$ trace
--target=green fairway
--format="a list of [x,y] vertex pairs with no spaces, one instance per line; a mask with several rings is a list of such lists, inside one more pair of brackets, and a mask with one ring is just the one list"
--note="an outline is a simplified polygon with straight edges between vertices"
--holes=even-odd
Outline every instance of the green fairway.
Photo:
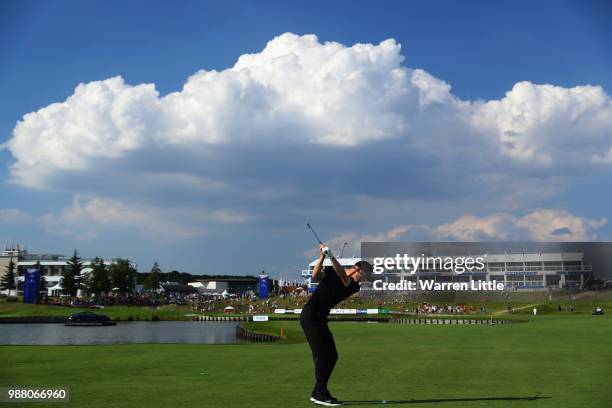
[[[389,401],[388,406],[421,405],[431,407],[612,407],[612,393],[609,386],[612,362],[612,319],[608,316],[573,315],[555,316],[537,316],[533,322],[501,326],[448,326],[400,325],[384,323],[330,323],[341,355],[330,385],[332,392],[340,398],[357,405],[379,405],[382,399]],[[310,352],[297,322],[251,323],[262,331],[278,332],[283,328],[289,341],[274,344],[200,345],[34,346],[0,346],[2,365],[0,385],[44,386],[69,386],[71,395],[70,407],[305,407],[314,405],[307,400],[314,380]],[[32,403],[18,406],[42,406]]]

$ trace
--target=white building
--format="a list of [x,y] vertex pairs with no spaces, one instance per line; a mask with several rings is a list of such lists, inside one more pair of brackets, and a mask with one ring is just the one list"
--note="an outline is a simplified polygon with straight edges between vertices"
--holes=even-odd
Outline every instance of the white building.
[[226,293],[240,295],[250,292],[257,292],[258,278],[243,277],[238,276],[230,278],[219,278],[201,279],[187,284],[197,289],[200,294],[219,294]]
[[227,281],[198,281],[194,282],[190,282],[187,284],[197,289],[199,293],[222,293],[228,289],[229,285]]
[[[428,280],[433,280],[437,282],[449,282],[492,281],[503,282],[507,290],[518,290],[569,289],[581,289],[593,279],[593,270],[591,265],[586,264],[583,260],[583,252],[575,251],[576,252],[532,253],[508,254],[487,254],[484,262],[485,266],[484,270],[467,272],[460,274],[440,269],[430,268],[420,268],[417,273],[412,274],[402,271],[387,271],[381,275],[373,275],[378,279],[382,279],[386,282],[395,282],[401,279],[409,281]],[[302,276],[310,287],[314,287],[310,280],[310,276],[317,260],[309,263],[309,269],[302,271]],[[361,258],[343,258],[338,260],[343,267],[348,268]],[[332,265],[329,260],[325,259],[324,266]]]
[[[40,264],[42,275],[45,279],[48,296],[60,296],[62,287],[60,282],[62,275],[72,256],[68,256],[53,254],[30,254],[24,249],[18,247],[15,249],[6,249],[0,252],[0,259],[11,259],[15,262],[16,268],[15,272],[18,276],[18,270],[21,275],[16,278],[20,287],[24,281],[23,273],[28,269],[35,268],[38,262]],[[88,274],[92,270],[90,266],[94,259],[81,259],[82,265],[81,276]],[[116,259],[104,260],[105,265],[110,265],[116,263]],[[131,263],[135,269],[137,264]],[[4,269],[2,269],[2,274],[4,274]],[[77,295],[81,296],[82,292]]]

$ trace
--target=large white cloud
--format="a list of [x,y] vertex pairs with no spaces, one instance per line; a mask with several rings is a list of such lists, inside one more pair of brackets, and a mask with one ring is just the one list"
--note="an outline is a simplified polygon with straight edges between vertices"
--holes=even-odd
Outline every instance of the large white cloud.
[[[390,38],[377,45],[359,43],[349,47],[335,42],[321,43],[316,36],[286,33],[271,40],[261,52],[240,56],[233,67],[220,71],[201,70],[189,77],[180,91],[161,96],[153,84],[127,85],[120,76],[78,85],[70,98],[25,115],[6,144],[14,158],[10,173],[14,182],[30,187],[55,189],[92,198],[83,206],[50,215],[46,225],[56,230],[98,207],[118,208],[131,219],[146,225],[147,221],[140,213],[155,214],[160,230],[178,237],[196,236],[200,232],[177,227],[173,212],[214,214],[221,209],[229,214],[251,214],[242,221],[262,217],[281,222],[315,212],[338,218],[339,212],[359,214],[359,201],[387,200],[399,209],[412,199],[459,206],[468,200],[504,211],[538,206],[537,197],[553,195],[577,175],[591,174],[612,164],[612,101],[600,86],[563,87],[519,82],[500,100],[466,101],[452,95],[450,85],[423,70],[405,67],[400,45]],[[468,208],[457,208],[463,214]]]
[[240,56],[234,67],[221,71],[199,71],[188,79],[181,91],[160,97],[153,84],[128,85],[119,77],[79,85],[67,101],[53,104],[26,115],[16,126],[8,146],[15,159],[11,174],[21,183],[32,186],[44,186],[55,172],[66,170],[85,170],[104,165],[139,150],[164,150],[176,146],[205,155],[210,144],[317,144],[349,147],[391,139],[428,151],[443,159],[467,146],[479,147],[466,154],[476,161],[483,155],[499,155],[535,167],[566,163],[570,157],[587,167],[596,160],[605,161],[612,142],[612,106],[609,96],[599,86],[582,86],[569,89],[550,85],[537,85],[527,82],[518,83],[502,100],[463,102],[451,94],[449,85],[422,70],[405,68],[399,45],[392,38],[377,45],[359,44],[349,47],[334,42],[320,43],[315,35],[298,36],[288,33],[275,38],[259,53]]
[[263,144],[309,143],[348,146],[406,135],[416,123],[414,119],[428,106],[434,104],[455,105],[448,85],[421,70],[410,70],[401,66],[400,46],[392,39],[376,45],[363,44],[347,47],[337,43],[320,44],[314,35],[300,36],[285,34],[270,41],[261,53],[241,56],[234,67],[220,72],[202,70],[189,78],[181,91],[160,98],[153,84],[128,85],[119,77],[79,85],[65,102],[53,104],[25,116],[17,125],[8,146],[16,160],[12,168],[13,176],[23,184],[40,187],[47,185],[52,174],[66,170],[85,170],[125,156],[130,152],[141,149],[165,149],[178,146],[191,151],[196,148],[205,158],[207,145],[232,143]]
[[589,166],[591,162],[602,158],[602,151],[607,152],[612,142],[612,101],[600,86],[579,86],[572,88],[566,88],[550,85],[536,85],[526,81],[517,83],[503,99],[474,104],[472,119],[474,126],[497,138],[501,154],[534,167],[540,166],[549,167],[555,165],[562,166],[569,161],[576,165],[583,160],[585,166]]

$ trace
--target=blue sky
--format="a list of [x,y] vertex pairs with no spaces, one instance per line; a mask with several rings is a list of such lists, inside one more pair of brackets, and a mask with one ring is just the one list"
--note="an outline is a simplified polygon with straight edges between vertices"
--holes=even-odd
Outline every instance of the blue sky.
[[[0,112],[0,143],[14,142],[0,153],[2,193],[0,204],[0,243],[20,242],[35,252],[69,253],[77,247],[84,256],[130,257],[145,271],[157,260],[165,270],[176,269],[197,273],[254,273],[264,268],[276,276],[295,277],[306,262],[313,241],[304,227],[307,218],[338,246],[347,239],[355,246],[361,239],[610,239],[609,211],[610,157],[606,155],[612,144],[610,106],[612,59],[610,51],[612,9],[608,2],[387,2],[156,2],[5,1],[0,4],[0,87],[3,97]],[[125,96],[130,122],[109,137],[121,140],[143,126],[147,134],[108,149],[100,139],[108,128],[102,118],[94,127],[86,123],[91,105],[75,101],[73,114],[58,113],[54,120],[34,118],[18,133],[15,126],[24,115],[69,98],[78,86],[119,76],[124,83],[109,85],[113,90],[153,83],[159,95]],[[229,70],[243,54],[257,54],[260,58],[241,64],[252,76],[221,79],[204,75],[192,84],[199,98],[164,102],[159,114],[150,110],[169,93],[181,91],[186,81],[200,70]],[[319,99],[312,74],[269,63],[284,52],[294,52],[302,66],[330,64],[324,73],[335,77],[359,78],[326,84]],[[66,123],[77,137],[60,151],[88,159],[71,168],[53,148],[61,143]],[[372,50],[369,62],[345,54],[355,43],[378,45],[389,38],[396,42]],[[197,129],[179,142],[166,143],[178,134],[180,129]],[[31,152],[25,146],[55,139],[59,141]],[[407,90],[405,95],[376,93],[383,87]],[[88,88],[86,100],[101,98],[100,89]],[[296,34],[273,43],[266,54],[266,44],[284,33]],[[325,113],[309,111],[321,98]],[[289,106],[299,119],[286,112],[265,116]],[[400,81],[393,75],[398,68],[408,76]],[[255,125],[244,119],[258,116],[266,117]],[[279,82],[301,79],[305,87]],[[322,51],[328,40],[340,46]],[[199,107],[193,112],[184,109],[194,103]]]

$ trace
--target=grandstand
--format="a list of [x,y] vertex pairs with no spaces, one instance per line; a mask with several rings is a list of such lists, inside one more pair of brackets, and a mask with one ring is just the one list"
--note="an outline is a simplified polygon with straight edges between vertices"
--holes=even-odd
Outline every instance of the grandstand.
[[[476,270],[460,274],[439,269],[420,269],[417,273],[413,274],[398,270],[388,270],[376,278],[387,282],[395,282],[403,279],[408,281],[431,280],[438,282],[447,282],[492,281],[503,282],[506,290],[585,289],[593,279],[593,267],[583,261],[584,253],[580,251],[568,252],[546,252],[510,254],[487,254],[484,262],[485,266],[484,270]],[[317,259],[309,263],[308,269],[302,271],[302,276],[309,288],[314,288],[317,284],[310,281],[311,272],[316,264]],[[340,258],[339,263],[348,268],[361,258]],[[331,265],[330,261],[326,259],[324,266]],[[369,289],[367,285],[361,289]]]

